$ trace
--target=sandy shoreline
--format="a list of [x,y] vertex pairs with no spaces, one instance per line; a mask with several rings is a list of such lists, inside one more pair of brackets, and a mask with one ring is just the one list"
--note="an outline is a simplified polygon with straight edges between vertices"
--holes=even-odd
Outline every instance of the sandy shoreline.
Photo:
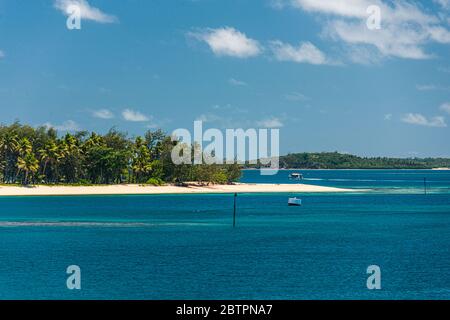
[[354,192],[359,190],[338,188],[299,184],[237,184],[233,185],[194,186],[184,187],[170,185],[162,186],[119,185],[101,186],[35,186],[31,187],[9,186],[0,186],[0,196],[36,196],[91,195],[105,195],[150,194],[195,194],[218,193],[298,193],[325,192]]

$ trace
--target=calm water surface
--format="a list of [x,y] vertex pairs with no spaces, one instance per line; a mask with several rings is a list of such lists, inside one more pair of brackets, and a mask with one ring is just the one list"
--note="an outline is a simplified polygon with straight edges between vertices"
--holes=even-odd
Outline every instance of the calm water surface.
[[[303,207],[290,207],[286,205],[289,194],[243,194],[238,196],[237,228],[231,228],[233,200],[231,195],[88,196],[82,197],[0,197],[0,299],[401,299],[450,299],[450,171],[397,171],[387,170],[366,171],[311,170],[302,172],[306,177],[305,183],[372,190],[353,194],[302,194]],[[256,170],[244,171],[242,181],[258,183],[298,183],[288,180],[289,171],[282,171],[276,176],[260,176]],[[80,265],[82,272],[82,290],[69,291],[66,287],[66,267],[73,264]],[[366,287],[366,268],[374,263],[382,269],[382,290],[369,291]],[[427,178],[427,196],[424,195],[423,178]]]

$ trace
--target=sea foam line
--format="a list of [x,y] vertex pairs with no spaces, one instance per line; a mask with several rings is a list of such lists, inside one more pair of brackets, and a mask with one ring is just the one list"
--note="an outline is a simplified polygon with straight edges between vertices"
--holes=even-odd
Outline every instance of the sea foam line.
[[155,223],[133,222],[92,222],[54,221],[2,221],[0,223],[0,227],[146,227],[169,226],[197,226],[212,225],[209,223],[190,223],[186,222],[176,223]]

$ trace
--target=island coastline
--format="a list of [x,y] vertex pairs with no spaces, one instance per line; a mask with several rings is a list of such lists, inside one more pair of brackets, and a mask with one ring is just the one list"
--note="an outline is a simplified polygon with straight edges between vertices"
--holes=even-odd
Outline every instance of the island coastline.
[[51,186],[47,185],[25,186],[0,186],[0,197],[5,196],[57,196],[80,195],[141,195],[164,194],[204,194],[249,193],[320,193],[357,192],[362,190],[356,189],[350,189],[301,184],[261,184],[237,183],[226,185],[206,185],[192,184],[184,186],[168,185],[158,186],[130,184],[91,186]]

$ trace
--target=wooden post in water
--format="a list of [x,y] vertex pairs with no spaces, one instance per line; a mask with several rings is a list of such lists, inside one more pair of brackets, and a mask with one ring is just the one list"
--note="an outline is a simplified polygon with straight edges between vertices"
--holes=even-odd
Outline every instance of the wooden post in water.
[[234,204],[233,219],[233,229],[236,225],[236,205],[237,193],[234,193]]
[[427,195],[427,185],[426,178],[424,178],[424,194]]

